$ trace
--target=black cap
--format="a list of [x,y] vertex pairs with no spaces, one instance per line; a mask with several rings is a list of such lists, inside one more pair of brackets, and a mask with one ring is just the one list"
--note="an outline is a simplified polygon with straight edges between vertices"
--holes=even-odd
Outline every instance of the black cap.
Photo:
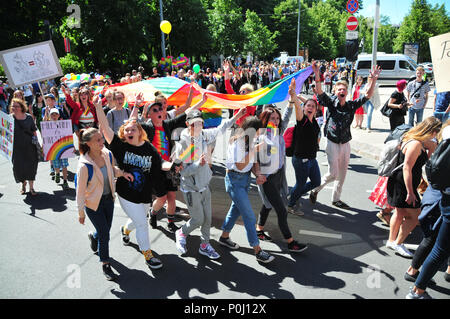
[[186,121],[190,123],[188,124],[191,124],[196,121],[201,120],[203,123],[202,112],[198,110],[194,110],[190,112],[189,112],[186,117]]

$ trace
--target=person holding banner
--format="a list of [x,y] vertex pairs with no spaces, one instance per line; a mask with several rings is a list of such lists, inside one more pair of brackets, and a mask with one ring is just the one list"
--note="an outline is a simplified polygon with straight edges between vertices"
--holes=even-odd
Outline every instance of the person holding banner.
[[[60,180],[60,172],[62,168],[63,176],[63,185],[62,183],[63,190],[67,190],[69,189],[68,182],[68,171],[67,167],[69,166],[69,163],[67,158],[63,158],[59,159],[51,160],[51,165],[55,173],[54,179],[57,184],[59,184]],[[44,121],[58,121],[60,118],[60,114],[58,109],[56,108],[46,108],[45,110],[45,114]]]
[[162,161],[160,156],[155,148],[149,141],[146,132],[137,121],[137,114],[132,115],[129,120],[122,125],[117,135],[112,130],[103,111],[101,101],[97,95],[94,99],[94,103],[103,135],[117,161],[119,168],[133,175],[133,182],[121,177],[117,178],[116,187],[120,204],[123,209],[129,218],[127,224],[121,228],[123,245],[129,245],[129,233],[135,228],[136,230],[136,237],[140,250],[144,256],[147,266],[152,269],[160,269],[163,265],[160,259],[156,258],[150,248],[149,229],[147,222],[147,214],[152,198],[153,192],[159,198],[164,197],[167,193],[165,183],[159,182],[165,180],[162,170]]
[[318,193],[329,183],[334,182],[334,188],[332,194],[332,205],[342,209],[349,209],[350,207],[340,199],[344,182],[347,172],[351,149],[350,144],[352,137],[350,129],[356,110],[368,101],[372,97],[375,87],[376,82],[381,71],[381,67],[377,66],[370,71],[368,79],[369,86],[365,94],[354,101],[346,101],[348,90],[348,82],[341,80],[336,83],[335,88],[335,96],[330,97],[323,91],[321,81],[319,68],[321,63],[312,60],[312,66],[315,76],[316,87],[319,104],[327,108],[328,115],[324,130],[327,141],[326,151],[329,165],[328,172],[322,179],[321,185],[315,188],[310,194],[310,200],[313,204],[316,202]]
[[[209,145],[215,142],[218,135],[225,133],[227,129],[231,127],[238,118],[245,114],[246,108],[241,108],[239,112],[231,119],[224,122],[217,128],[203,129],[204,120],[201,111],[197,110],[191,112],[187,115],[186,120],[187,129],[183,130],[181,134],[180,141],[176,143],[175,159],[174,163],[179,165],[181,169],[181,183],[180,188],[186,201],[191,219],[183,225],[180,229],[176,231],[176,244],[178,251],[182,254],[186,254],[186,238],[191,232],[200,227],[201,233],[201,244],[199,249],[199,253],[206,256],[211,259],[218,259],[220,256],[209,243],[212,216],[211,201],[211,193],[209,188],[209,184],[212,177],[212,172],[208,164],[211,162],[211,154],[209,150]],[[206,94],[204,92],[202,101],[206,102]]]
[[[68,91],[64,85],[60,87],[66,98],[67,105],[72,109],[71,119],[75,133],[79,136],[79,130],[83,128],[95,127],[98,122],[98,115],[94,106],[90,99],[90,92],[88,88],[84,88],[80,90],[79,94],[80,102],[78,103],[73,100]],[[101,111],[104,115],[103,109]]]
[[37,171],[38,163],[38,158],[37,147],[38,143],[36,134],[37,128],[31,115],[27,113],[28,108],[24,99],[13,98],[10,105],[10,112],[13,116],[14,120],[14,139],[12,160],[13,168],[13,172],[16,183],[22,183],[20,194],[24,195],[26,191],[27,180],[29,184],[29,190],[32,196],[37,195],[33,187]]

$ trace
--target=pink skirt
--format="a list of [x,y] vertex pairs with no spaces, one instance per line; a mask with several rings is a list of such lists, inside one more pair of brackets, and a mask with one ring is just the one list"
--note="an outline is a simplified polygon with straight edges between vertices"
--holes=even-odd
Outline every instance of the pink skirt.
[[388,177],[386,177],[380,176],[377,181],[371,194],[369,198],[374,204],[383,209],[388,208],[393,209],[393,207],[388,204],[387,199],[387,185]]

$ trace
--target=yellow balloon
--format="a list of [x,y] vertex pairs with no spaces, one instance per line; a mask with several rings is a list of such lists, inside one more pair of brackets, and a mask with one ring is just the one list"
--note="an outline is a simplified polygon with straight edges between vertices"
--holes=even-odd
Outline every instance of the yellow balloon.
[[160,24],[160,28],[163,33],[168,34],[171,32],[172,27],[170,22],[166,20],[163,20]]

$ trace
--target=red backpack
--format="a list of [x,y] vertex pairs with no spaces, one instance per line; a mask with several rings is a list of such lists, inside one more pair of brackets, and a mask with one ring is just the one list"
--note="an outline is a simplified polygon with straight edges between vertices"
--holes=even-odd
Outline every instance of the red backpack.
[[291,157],[293,156],[295,147],[294,139],[295,137],[295,127],[297,126],[295,126],[287,128],[283,135],[284,140],[285,142],[286,152],[286,156]]

